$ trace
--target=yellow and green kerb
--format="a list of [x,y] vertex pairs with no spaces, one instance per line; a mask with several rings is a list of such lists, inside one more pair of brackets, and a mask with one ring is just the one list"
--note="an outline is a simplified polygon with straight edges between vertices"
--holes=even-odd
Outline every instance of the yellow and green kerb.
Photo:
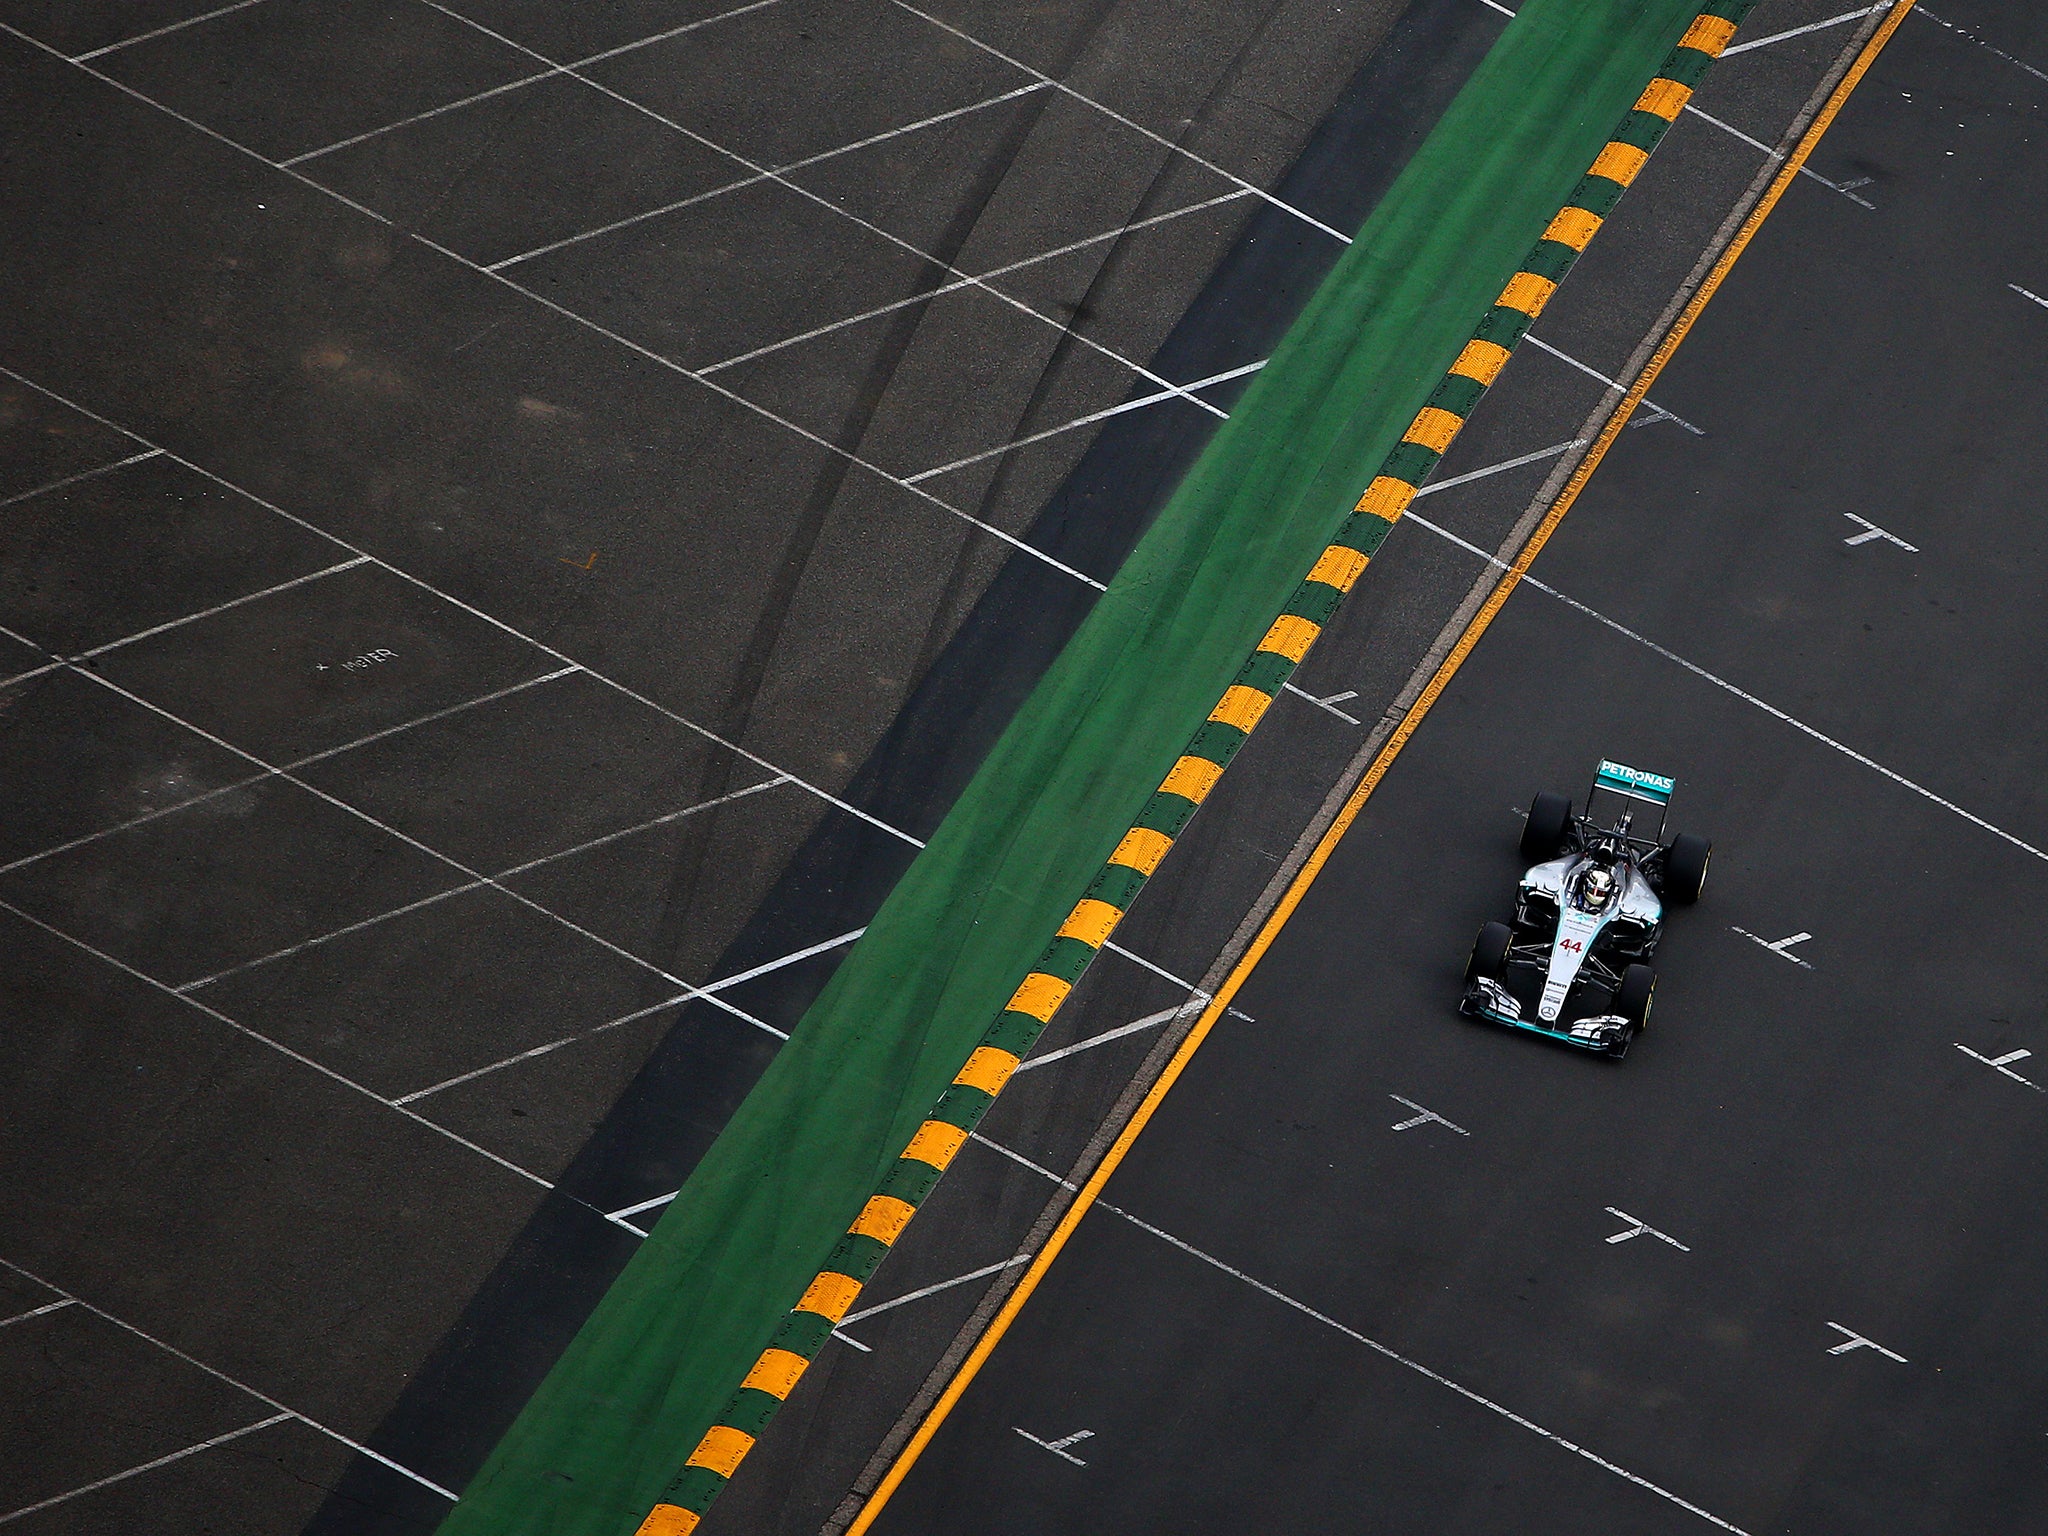
[[1709,0],[1505,288],[1291,598],[881,1183],[640,1528],[637,1536],[689,1536],[859,1294],[1297,667],[1575,261],[1619,200],[1755,0]]

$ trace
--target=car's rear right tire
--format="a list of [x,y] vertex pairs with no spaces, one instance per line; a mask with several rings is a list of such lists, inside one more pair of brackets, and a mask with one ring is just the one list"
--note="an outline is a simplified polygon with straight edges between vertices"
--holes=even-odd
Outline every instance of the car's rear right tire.
[[1549,861],[1563,853],[1572,817],[1572,802],[1569,797],[1552,792],[1541,792],[1533,799],[1521,837],[1520,850],[1523,858],[1532,864]]
[[1465,977],[1468,984],[1481,979],[1498,980],[1505,970],[1513,935],[1507,924],[1489,921],[1479,932],[1468,960]]
[[1628,1020],[1633,1031],[1639,1032],[1647,1027],[1656,981],[1655,971],[1648,965],[1634,963],[1626,967],[1614,995],[1613,1010]]
[[1706,838],[1691,834],[1678,834],[1666,849],[1661,882],[1663,899],[1675,905],[1690,905],[1696,902],[1702,893],[1712,850],[1711,842]]

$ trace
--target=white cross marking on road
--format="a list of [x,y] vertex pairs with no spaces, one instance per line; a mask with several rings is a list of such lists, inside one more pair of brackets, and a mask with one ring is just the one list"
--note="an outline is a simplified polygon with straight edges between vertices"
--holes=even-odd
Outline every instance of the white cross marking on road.
[[1391,1098],[1417,1112],[1414,1117],[1395,1124],[1390,1128],[1396,1131],[1403,1131],[1429,1123],[1440,1124],[1462,1136],[1469,1136],[1470,1132],[1416,1103],[1397,1094],[1390,1094]]
[[1356,690],[1349,690],[1322,697],[1315,696],[1289,682],[1282,685],[1285,689],[1355,726],[1361,723],[1357,718],[1335,706],[1358,696]]
[[1995,1069],[2004,1075],[2038,1092],[2047,1091],[2040,1085],[2010,1069],[2010,1064],[2031,1057],[2032,1051],[2025,1049],[2017,1049],[1995,1058],[1986,1056],[1958,1042],[1956,1048],[1976,1060]]
[[1669,1235],[1651,1227],[1639,1219],[1614,1207],[1605,1207],[1608,1213],[1623,1221],[1631,1224],[1628,1230],[1607,1237],[1605,1241],[1610,1244],[1618,1244],[1640,1235],[1650,1235],[1684,1252],[1691,1252],[1690,1248]]
[[1844,516],[1867,531],[1843,539],[1845,544],[1855,546],[1881,539],[1889,542],[1909,552],[1919,552],[1918,548],[1856,514],[1845,512]]
[[1834,1355],[1844,1354],[1860,1348],[1869,1348],[1897,1363],[1909,1363],[1905,1357],[1837,1323],[1831,1321],[1826,1324],[1847,1336],[1844,1342],[1830,1347],[1827,1352]]
[[1087,1462],[1071,1454],[1066,1448],[1094,1435],[1092,1430],[1083,1429],[1053,1441],[1047,1441],[1013,1425],[1013,1430],[1021,1436],[1078,1466],[1086,1466]]
[[1801,932],[1776,941],[1769,941],[1759,935],[1739,926],[1731,925],[1732,930],[1796,965],[1811,970],[1812,964],[1789,952],[1792,946],[1811,939],[1813,934]]

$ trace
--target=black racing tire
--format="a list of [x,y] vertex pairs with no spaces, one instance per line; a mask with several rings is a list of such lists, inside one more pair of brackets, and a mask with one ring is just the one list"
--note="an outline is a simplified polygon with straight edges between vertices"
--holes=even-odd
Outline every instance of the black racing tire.
[[1489,922],[1482,927],[1475,941],[1466,967],[1465,978],[1468,984],[1481,979],[1498,980],[1505,970],[1513,935],[1508,925],[1498,922]]
[[1551,860],[1563,853],[1572,818],[1572,802],[1569,797],[1552,792],[1541,792],[1533,799],[1521,837],[1520,850],[1523,858],[1533,864]]
[[1647,1028],[1656,981],[1655,971],[1648,965],[1633,963],[1626,967],[1613,998],[1613,1010],[1629,1021],[1633,1033]]
[[1691,834],[1678,834],[1666,848],[1661,882],[1663,899],[1674,905],[1692,905],[1702,894],[1712,850],[1712,843],[1706,838]]

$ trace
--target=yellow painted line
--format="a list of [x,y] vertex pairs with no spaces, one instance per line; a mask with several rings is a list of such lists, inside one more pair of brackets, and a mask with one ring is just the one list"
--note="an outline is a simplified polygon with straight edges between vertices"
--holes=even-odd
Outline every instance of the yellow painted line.
[[[1378,516],[1390,523],[1398,520],[1418,492],[1415,485],[1392,476],[1380,475],[1375,478],[1353,510]],[[1462,371],[1473,377],[1481,377],[1475,371],[1462,367],[1470,357],[1476,363],[1484,361],[1483,355],[1475,356],[1472,347],[1490,345],[1476,341],[1469,344],[1452,371]],[[1281,648],[1274,644],[1270,635],[1260,648],[1277,651]],[[1493,371],[1496,375],[1505,359],[1504,348],[1502,360],[1493,364]]]
[[1223,772],[1223,767],[1207,759],[1183,754],[1160,786],[1161,792],[1179,795],[1199,805],[1206,797]]
[[1603,223],[1602,218],[1585,209],[1567,205],[1559,212],[1546,229],[1542,238],[1559,242],[1576,251],[1582,251]]
[[1276,620],[1260,643],[1259,649],[1281,654],[1298,663],[1303,657],[1320,632],[1320,626],[1309,620],[1290,614],[1283,614]]
[[[1696,19],[1681,38],[1679,46],[1692,48],[1718,58],[1737,29],[1734,23],[1720,17],[1702,15]],[[1911,0],[1906,0],[1906,5],[1910,6]]]
[[1280,934],[1380,782],[1574,502],[1662,370],[1915,1],[1899,0],[1853,63],[1615,411],[1541,523],[1375,759],[1257,934],[1113,1143],[845,1534],[864,1536],[1008,1330],[1111,1177],[1246,980]]
[[1348,593],[1368,564],[1368,556],[1362,552],[1344,545],[1332,544],[1325,549],[1306,579],[1323,583]]
[[1618,141],[1610,141],[1597,157],[1589,173],[1615,181],[1626,187],[1630,185],[1648,159],[1647,152],[1635,146]]
[[1635,104],[1635,110],[1643,111],[1662,118],[1668,122],[1673,120],[1693,94],[1692,88],[1674,80],[1658,77],[1652,81]]
[[1072,984],[1047,973],[1034,971],[1028,974],[1009,1000],[1005,1011],[1016,1011],[1048,1022],[1071,990]]
[[[1537,274],[1524,271],[1513,276],[1497,301],[1498,305],[1516,310],[1529,315],[1532,319],[1539,316],[1558,287],[1556,283]],[[1617,147],[1611,142],[1607,149]],[[1603,150],[1602,159],[1608,151]]]
[[824,1316],[835,1324],[844,1316],[861,1289],[860,1283],[849,1276],[832,1271],[822,1271],[815,1277],[794,1309]]
[[1098,899],[1084,897],[1072,910],[1055,936],[1076,939],[1098,950],[1107,939],[1123,916],[1121,909]]
[[[1232,684],[1225,692],[1215,709],[1209,714],[1209,720],[1230,725],[1249,733],[1272,703],[1272,696],[1259,690],[1240,684]],[[1360,567],[1364,564],[1361,556]]]

